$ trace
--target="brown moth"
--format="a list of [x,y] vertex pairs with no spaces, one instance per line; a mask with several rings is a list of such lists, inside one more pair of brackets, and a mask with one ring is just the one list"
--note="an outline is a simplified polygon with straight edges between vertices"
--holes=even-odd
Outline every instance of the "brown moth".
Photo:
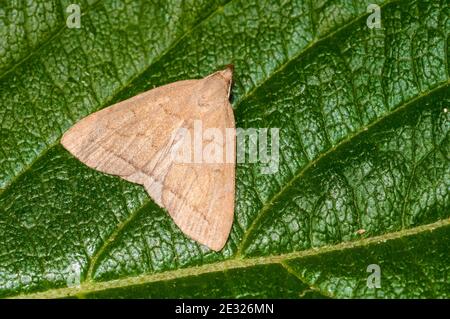
[[[235,124],[233,112],[229,100],[233,69],[229,67],[224,70],[216,72],[202,79],[184,80],[158,87],[89,115],[70,128],[62,137],[61,144],[72,154],[87,166],[102,172],[119,176],[128,181],[143,185],[150,196],[157,204],[166,209],[176,224],[186,235],[216,251],[221,250],[227,241],[233,220],[234,208],[235,168]],[[204,131],[208,129],[227,137],[225,143],[211,134],[201,136],[193,129],[200,124]],[[214,162],[202,162],[202,150],[207,151],[215,150]],[[195,149],[194,154],[184,153],[186,161],[179,161],[174,154]],[[182,128],[185,135],[173,134]]]

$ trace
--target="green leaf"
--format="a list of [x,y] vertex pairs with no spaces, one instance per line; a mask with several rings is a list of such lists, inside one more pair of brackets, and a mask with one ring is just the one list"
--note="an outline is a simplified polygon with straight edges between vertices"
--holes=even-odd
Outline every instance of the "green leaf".
[[[0,225],[0,297],[283,297],[287,298],[392,297],[450,297],[450,283],[449,134],[449,59],[450,5],[445,1],[372,1],[380,4],[382,29],[367,28],[367,1],[220,1],[105,1],[81,3],[81,29],[69,29],[64,25],[68,1],[44,3],[35,7],[16,7],[16,2],[0,3]],[[183,79],[205,76],[230,62],[236,66],[233,105],[238,128],[280,127],[280,167],[276,174],[262,175],[260,164],[243,163],[237,166],[235,222],[228,242],[223,251],[217,254],[186,238],[173,223],[168,214],[149,199],[143,188],[87,168],[58,144],[62,133],[81,118],[99,109],[159,85]],[[367,267],[372,264],[380,266],[380,288],[369,288]]]

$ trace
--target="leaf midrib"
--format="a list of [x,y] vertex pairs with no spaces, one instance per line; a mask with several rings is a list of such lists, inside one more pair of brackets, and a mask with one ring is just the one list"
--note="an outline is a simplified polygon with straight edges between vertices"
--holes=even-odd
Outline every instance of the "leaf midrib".
[[271,255],[263,257],[241,258],[237,257],[219,262],[158,273],[136,276],[101,282],[83,282],[79,287],[61,288],[52,289],[47,291],[28,294],[20,294],[9,298],[60,298],[87,294],[106,290],[110,289],[125,288],[136,285],[142,285],[160,281],[173,280],[185,277],[193,276],[197,276],[210,273],[227,271],[234,269],[246,268],[260,265],[277,264],[283,265],[283,263],[290,260],[309,257],[339,251],[367,246],[373,244],[377,244],[421,234],[428,231],[432,231],[441,227],[450,226],[450,217],[430,224],[417,226],[413,228],[405,229],[396,232],[388,233],[378,236],[353,241],[343,242],[338,244],[278,255]]

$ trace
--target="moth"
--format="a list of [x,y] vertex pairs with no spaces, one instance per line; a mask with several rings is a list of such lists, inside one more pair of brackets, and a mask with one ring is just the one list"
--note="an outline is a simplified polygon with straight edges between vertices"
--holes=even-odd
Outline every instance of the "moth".
[[[231,66],[201,79],[183,80],[152,89],[136,96],[103,109],[84,118],[69,129],[62,137],[61,144],[74,156],[89,167],[104,173],[119,176],[128,181],[143,185],[150,197],[160,206],[165,208],[175,223],[185,235],[215,251],[220,251],[227,241],[233,221],[235,192],[235,120],[229,99],[231,90],[233,69]],[[197,131],[199,124],[204,132],[201,137]]]

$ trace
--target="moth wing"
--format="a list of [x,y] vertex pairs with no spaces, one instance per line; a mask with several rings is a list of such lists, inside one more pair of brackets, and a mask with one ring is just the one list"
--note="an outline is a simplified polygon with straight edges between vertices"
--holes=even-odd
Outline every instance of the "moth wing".
[[[159,184],[156,174],[162,170],[161,163],[166,164],[174,141],[171,133],[183,124],[190,111],[186,107],[190,102],[186,100],[191,89],[195,87],[199,80],[186,80],[177,82],[156,88],[91,114],[77,123],[64,134],[61,140],[62,145],[77,158],[88,166],[102,172],[119,176],[131,182],[147,185],[153,180]],[[156,191],[149,194],[159,204],[160,195]]]
[[[212,128],[219,131],[224,139],[222,163],[205,163],[205,157],[202,163],[174,163],[170,168],[166,177],[162,194],[162,202],[177,225],[186,235],[216,251],[220,251],[227,241],[233,221],[235,193],[235,126],[233,114],[231,107],[227,100],[227,104],[216,110],[214,116],[208,119],[203,119],[203,131]],[[215,141],[203,141],[203,151],[209,145]],[[230,160],[227,164],[227,156]],[[232,138],[227,139],[227,135]]]

